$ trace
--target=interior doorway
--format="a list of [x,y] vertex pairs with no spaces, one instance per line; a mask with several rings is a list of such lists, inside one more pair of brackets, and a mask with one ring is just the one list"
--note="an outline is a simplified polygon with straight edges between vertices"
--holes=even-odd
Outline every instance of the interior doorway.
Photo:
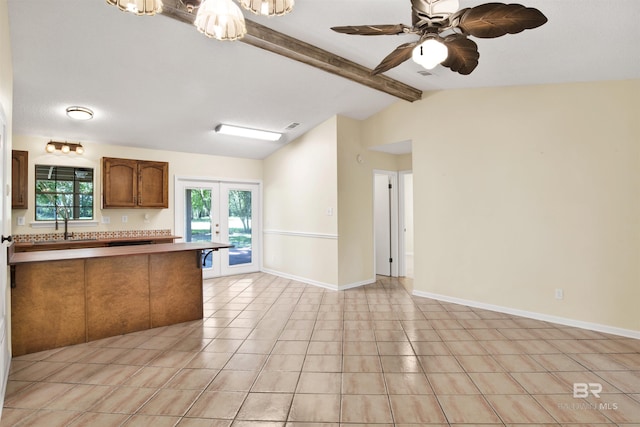
[[374,255],[375,275],[398,277],[398,173],[394,171],[375,170],[374,175]]
[[203,278],[209,278],[260,271],[260,187],[258,183],[243,183],[197,179],[176,178],[175,191],[175,233],[180,233],[184,242],[210,241],[234,244],[233,248],[203,253]]

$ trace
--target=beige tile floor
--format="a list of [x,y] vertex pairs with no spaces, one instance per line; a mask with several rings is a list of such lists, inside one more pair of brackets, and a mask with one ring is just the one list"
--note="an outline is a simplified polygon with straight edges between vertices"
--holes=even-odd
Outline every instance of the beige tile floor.
[[[640,425],[640,341],[410,296],[396,279],[380,278],[376,284],[342,292],[334,292],[269,275],[255,274],[205,281],[205,319],[111,338],[85,344],[13,358],[0,426],[233,426],[296,427],[462,425]],[[602,385],[599,397],[573,398],[574,383],[587,383],[595,392]]]

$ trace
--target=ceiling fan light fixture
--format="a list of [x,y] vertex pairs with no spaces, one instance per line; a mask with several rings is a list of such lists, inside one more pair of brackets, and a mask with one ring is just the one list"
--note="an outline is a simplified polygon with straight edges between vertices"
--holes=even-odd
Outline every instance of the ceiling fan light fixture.
[[201,3],[201,0],[180,0],[180,1],[185,7],[188,13],[193,13],[193,11],[199,7]]
[[162,0],[105,0],[108,4],[117,6],[120,10],[133,13],[137,15],[154,15],[162,12],[163,5]]
[[459,0],[441,0],[436,3],[432,5],[432,12],[437,15],[441,14],[445,14],[447,15],[452,14],[458,11],[460,7],[459,4]]
[[266,16],[281,16],[290,12],[294,6],[295,0],[239,0],[242,7],[256,14]]
[[445,44],[435,39],[429,39],[415,47],[412,53],[412,58],[414,62],[429,70],[434,68],[448,58],[448,49]]
[[198,30],[208,37],[220,40],[226,40],[233,41],[241,38],[247,33],[244,17],[240,8],[231,0],[204,0],[199,8],[194,23]]

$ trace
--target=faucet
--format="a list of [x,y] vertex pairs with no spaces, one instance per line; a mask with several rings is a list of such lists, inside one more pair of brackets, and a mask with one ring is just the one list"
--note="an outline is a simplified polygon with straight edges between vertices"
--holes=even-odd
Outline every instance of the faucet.
[[56,216],[55,229],[58,230],[58,220],[57,222],[58,215],[57,215],[60,210],[64,213],[63,217],[64,221],[64,232],[63,236],[64,240],[68,240],[69,238],[73,237],[73,233],[69,233],[68,230],[68,220],[69,212],[66,208],[62,207],[56,209]]

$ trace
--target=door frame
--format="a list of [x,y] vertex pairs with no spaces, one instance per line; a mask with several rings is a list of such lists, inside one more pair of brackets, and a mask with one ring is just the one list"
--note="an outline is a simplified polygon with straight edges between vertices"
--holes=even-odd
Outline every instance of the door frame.
[[390,204],[391,222],[390,226],[391,236],[391,257],[393,261],[391,263],[391,277],[398,277],[399,267],[399,242],[398,238],[399,224],[398,220],[399,216],[398,189],[398,172],[396,171],[374,169],[372,175],[372,184],[373,202],[372,206],[373,222],[372,232],[373,240],[373,274],[375,278],[377,272],[376,263],[377,260],[376,233],[375,199],[375,175],[387,175],[391,184],[391,197]]
[[398,172],[399,178],[398,186],[399,194],[399,204],[398,202],[399,214],[398,216],[399,220],[399,240],[398,273],[400,277],[406,277],[406,229],[408,224],[406,222],[406,193],[405,180],[407,175],[413,175],[413,170],[404,170]]
[[[7,264],[7,243],[0,245],[0,259],[0,402],[4,402],[5,395],[11,361],[11,336],[10,301],[9,274]],[[8,130],[9,126],[3,106],[0,103],[0,164],[2,168],[0,175],[0,233],[4,236],[10,236],[12,231],[11,210],[11,142]],[[0,408],[0,416],[2,413],[2,408]]]
[[[179,175],[174,175],[174,234],[182,233],[184,225],[185,215],[182,211],[184,208],[184,196],[182,192],[184,182],[195,183],[201,183],[204,188],[208,185],[221,187],[222,184],[253,185],[257,186],[257,203],[251,203],[258,208],[255,220],[254,227],[257,226],[257,230],[254,234],[254,240],[252,244],[256,249],[257,255],[255,259],[255,272],[262,271],[263,264],[262,229],[262,223],[263,201],[262,192],[263,186],[261,180],[243,179]],[[222,269],[220,259],[216,264],[216,258],[220,258],[220,252],[217,251],[212,254],[213,258],[212,263],[214,269],[216,265],[218,272],[211,277],[217,277],[226,275],[241,274],[245,273],[240,271],[234,272],[234,268],[228,269]],[[184,241],[183,236],[177,241]],[[221,251],[228,251],[225,248]],[[182,203],[178,202],[182,199]]]

